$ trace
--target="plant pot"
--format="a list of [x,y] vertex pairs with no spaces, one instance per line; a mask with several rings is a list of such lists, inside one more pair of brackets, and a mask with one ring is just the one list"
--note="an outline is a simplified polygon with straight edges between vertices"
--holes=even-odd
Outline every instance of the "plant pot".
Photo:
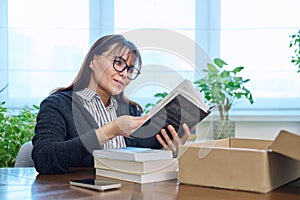
[[214,121],[213,123],[214,139],[220,139],[232,137],[235,137],[235,123],[234,121],[226,120],[217,120],[219,121]]

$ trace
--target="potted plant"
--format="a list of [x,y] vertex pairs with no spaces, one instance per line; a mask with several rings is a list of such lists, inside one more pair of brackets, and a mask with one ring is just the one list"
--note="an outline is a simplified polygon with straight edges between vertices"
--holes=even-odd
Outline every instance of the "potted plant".
[[293,50],[294,55],[291,58],[291,63],[295,64],[298,68],[298,71],[296,72],[300,73],[300,28],[298,32],[297,33],[297,34],[290,35],[290,39],[291,38],[289,47]]
[[[215,138],[234,137],[235,123],[229,120],[229,112],[232,107],[238,99],[245,98],[252,104],[254,103],[253,98],[251,92],[243,85],[251,80],[249,79],[245,79],[238,75],[244,68],[243,66],[236,67],[231,70],[227,70],[223,67],[228,65],[226,62],[219,58],[214,58],[214,64],[208,63],[207,68],[203,70],[205,75],[200,79],[194,82],[201,92],[203,92],[205,98],[207,102],[217,106],[220,116],[220,121],[214,124],[215,132]],[[229,129],[228,133],[225,132]]]
[[[24,107],[17,113],[14,111],[10,110],[5,106],[5,102],[0,102],[0,155],[1,153],[0,162],[0,167],[13,167],[15,163],[17,155],[22,144],[26,142],[31,140],[31,139],[34,134],[34,128],[36,121],[37,114],[39,107],[33,104],[33,108]],[[7,85],[1,89],[0,88],[0,93],[4,91],[8,86]]]

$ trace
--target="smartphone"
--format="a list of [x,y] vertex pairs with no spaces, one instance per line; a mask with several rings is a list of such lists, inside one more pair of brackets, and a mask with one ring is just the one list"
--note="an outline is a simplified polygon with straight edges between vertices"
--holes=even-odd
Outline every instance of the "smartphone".
[[120,188],[122,184],[117,182],[103,180],[95,179],[84,179],[82,180],[72,180],[70,181],[70,185],[82,187],[95,190],[102,191],[114,189]]

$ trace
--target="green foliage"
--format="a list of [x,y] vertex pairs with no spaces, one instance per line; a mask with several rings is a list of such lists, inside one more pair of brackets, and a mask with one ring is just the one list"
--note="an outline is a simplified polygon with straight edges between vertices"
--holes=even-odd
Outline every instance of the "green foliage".
[[291,38],[289,47],[294,50],[293,51],[294,55],[291,58],[291,63],[295,64],[298,68],[298,71],[296,72],[300,73],[300,28],[297,34],[294,34],[289,37]]
[[148,113],[151,109],[151,108],[161,101],[164,97],[168,95],[168,94],[167,92],[163,92],[161,93],[157,93],[153,96],[158,98],[159,99],[155,102],[157,103],[147,103],[144,108],[145,113]]
[[251,92],[243,85],[251,80],[249,79],[245,79],[237,74],[245,68],[242,66],[237,67],[231,70],[225,70],[224,66],[228,64],[219,58],[215,58],[213,64],[207,63],[207,69],[203,70],[206,75],[202,78],[194,82],[199,88],[201,93],[203,92],[206,100],[210,103],[217,105],[220,113],[221,120],[228,120],[229,116],[229,111],[236,100],[244,97],[253,105],[253,98]]
[[8,114],[8,110],[5,106],[5,102],[0,103],[0,156],[1,154],[0,161],[0,167],[13,167],[19,150],[22,144],[26,142],[31,140],[31,139],[34,134],[34,127],[36,122],[37,112],[40,107],[33,105],[33,108],[24,108],[17,114]]

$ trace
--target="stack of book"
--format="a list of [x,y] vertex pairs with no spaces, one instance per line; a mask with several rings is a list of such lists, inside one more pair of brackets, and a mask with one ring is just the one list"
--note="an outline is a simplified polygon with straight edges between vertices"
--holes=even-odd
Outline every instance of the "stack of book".
[[166,180],[177,179],[177,169],[178,165],[177,159],[173,158],[172,151],[162,150],[156,150],[148,148],[125,147],[127,148],[112,149],[93,150],[94,162],[94,166],[96,170],[96,175],[106,177],[122,180],[138,183],[147,183],[161,181]]

